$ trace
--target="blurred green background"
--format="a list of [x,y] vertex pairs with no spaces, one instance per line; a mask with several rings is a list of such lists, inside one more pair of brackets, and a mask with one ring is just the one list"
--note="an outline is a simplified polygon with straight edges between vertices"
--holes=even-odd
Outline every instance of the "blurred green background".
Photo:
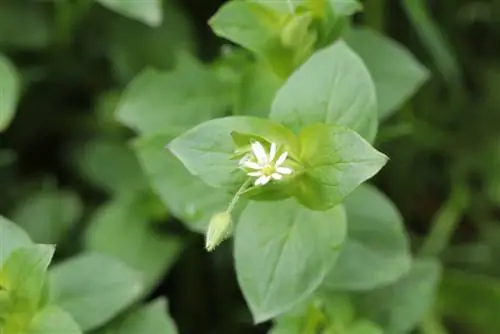
[[[206,22],[225,1],[163,0],[163,22],[157,27],[154,14],[132,19],[117,12],[105,0],[95,3],[91,0],[55,1],[5,0],[0,3],[0,51],[17,69],[21,83],[20,97],[12,123],[0,136],[0,212],[25,228],[36,242],[58,243],[57,260],[73,256],[83,248],[120,255],[160,278],[151,282],[154,287],[148,297],[168,296],[171,313],[182,333],[266,333],[270,325],[253,326],[235,279],[230,242],[224,243],[217,252],[209,254],[203,249],[203,236],[190,231],[173,215],[169,214],[146,184],[140,165],[128,145],[135,133],[117,122],[114,114],[121,92],[139,72],[149,67],[164,70],[178,70],[187,54],[212,65],[228,43],[216,37]],[[365,11],[354,16],[354,24],[368,26],[400,42],[430,71],[430,78],[411,101],[401,106],[382,122],[376,144],[379,149],[390,157],[390,162],[373,181],[394,201],[404,218],[414,246],[418,246],[437,220],[446,220],[444,233],[452,236],[452,243],[439,255],[446,268],[437,304],[450,334],[500,333],[500,268],[500,1],[365,0]],[[143,263],[143,246],[135,237],[142,233],[166,237],[151,253],[169,254],[160,265]],[[199,80],[200,76],[183,74],[163,89],[167,92]],[[223,87],[212,91],[214,101],[227,93]],[[168,107],[183,108],[182,100]]]

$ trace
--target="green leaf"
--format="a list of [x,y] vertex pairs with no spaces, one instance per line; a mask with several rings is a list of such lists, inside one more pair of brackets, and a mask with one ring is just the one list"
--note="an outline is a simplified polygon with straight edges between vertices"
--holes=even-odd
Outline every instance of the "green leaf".
[[17,71],[13,64],[4,56],[0,53],[0,93],[1,91],[0,99],[3,103],[0,106],[0,132],[4,131],[10,124],[16,111],[21,89],[21,80]]
[[345,332],[348,334],[384,334],[384,332],[382,328],[381,328],[376,324],[372,322],[365,320],[360,320],[351,325],[351,327]]
[[346,233],[346,219],[343,207],[339,206],[327,211],[312,211],[300,206],[293,198],[285,201],[273,202],[251,202],[244,210],[235,231],[235,262],[238,281],[256,323],[262,322],[289,310],[294,306],[307,298],[316,290],[335,263]]
[[246,177],[243,171],[238,169],[238,161],[232,158],[234,154],[234,148],[231,133],[236,132],[254,134],[265,138],[287,148],[289,152],[297,152],[297,145],[295,136],[291,131],[281,125],[266,120],[253,117],[238,116],[217,119],[206,122],[195,127],[173,140],[168,146],[171,151],[185,166],[193,175],[197,176],[208,185],[215,187],[233,187],[237,185],[241,185]]
[[100,4],[118,13],[130,18],[135,19],[139,21],[149,25],[153,27],[160,25],[163,19],[162,8],[162,0],[151,0],[143,2],[141,1],[117,0],[97,0]]
[[47,189],[42,190],[32,194],[27,198],[17,207],[12,216],[15,221],[26,230],[35,242],[56,244],[65,236],[81,216],[83,208],[81,201],[76,193],[67,190]]
[[361,4],[358,0],[328,0],[334,12],[337,16],[350,16],[362,10],[363,6]]
[[177,329],[175,324],[168,314],[166,309],[168,308],[166,299],[161,298],[154,301],[145,306],[144,306],[130,314],[117,325],[112,327],[112,330],[108,333],[131,334],[174,334],[178,333]]
[[132,268],[136,269],[142,274],[144,285],[149,288],[154,286],[165,272],[175,261],[181,249],[180,240],[172,237],[163,236],[153,230],[148,218],[148,213],[140,209],[143,195],[140,193],[135,195],[117,197],[97,210],[90,220],[90,224],[85,233],[85,246],[89,250],[108,255],[118,259]]
[[299,139],[302,150],[300,154],[300,160],[304,167],[303,174],[298,177],[296,183],[296,195],[302,204],[312,209],[319,210],[328,209],[340,203],[355,189],[363,182],[375,175],[387,162],[387,157],[376,150],[358,134],[351,130],[337,125],[313,124],[304,128],[300,134]]
[[[107,23],[110,28],[110,35],[107,46],[114,70],[123,83],[127,83],[141,71],[148,67],[152,67],[163,70],[172,68],[179,49],[194,53],[196,49],[194,31],[185,12],[172,1],[165,1],[163,13],[163,21],[159,27],[151,27],[136,21],[120,17],[109,17]],[[145,4],[141,2],[127,1],[141,8]],[[152,2],[161,0],[153,0]]]
[[32,241],[27,233],[21,228],[15,224],[4,217],[0,215],[0,268],[5,261],[10,255],[13,251],[17,249],[22,247],[31,245]]
[[309,60],[290,76],[288,80],[278,92],[272,105],[271,119],[280,122],[297,131],[309,124],[316,123],[339,124],[350,128],[361,134],[367,141],[374,141],[377,129],[377,104],[375,87],[369,73],[362,60],[349,47],[345,42],[339,41],[334,44],[315,53]]
[[495,278],[457,270],[446,270],[444,273],[438,296],[438,307],[440,314],[451,318],[460,325],[470,329],[470,333],[496,334],[500,325],[500,320],[498,316],[500,313],[500,281]]
[[437,285],[439,280],[441,268],[439,263],[434,260],[428,259],[418,259],[413,264],[412,268],[409,273],[393,284],[382,288],[376,289],[363,295],[359,295],[357,300],[360,311],[369,318],[383,327],[386,334],[395,334],[406,333],[413,329],[423,318],[430,310],[433,303]]
[[398,211],[388,198],[374,187],[364,184],[358,188],[346,198],[345,204],[348,220],[348,236],[336,265],[326,278],[324,284],[327,288],[341,290],[370,290],[393,282],[410,270],[411,262],[411,256],[402,218]]
[[241,79],[235,110],[235,114],[239,114],[264,118],[267,118],[270,112],[272,102],[276,93],[283,83],[283,80],[277,76],[266,66],[260,63],[256,63],[245,71]]
[[32,245],[14,250],[7,259],[0,271],[0,286],[7,291],[12,301],[11,308],[11,312],[17,313],[21,312],[26,313],[34,312],[38,307],[41,300],[43,287],[45,282],[46,272],[54,254],[55,247],[51,245]]
[[34,317],[29,327],[24,334],[82,334],[82,332],[78,325],[68,313],[56,306],[51,305],[38,312]]
[[183,221],[190,229],[200,232],[204,232],[212,215],[216,212],[225,209],[230,201],[232,196],[226,192],[208,186],[200,180],[189,173],[183,165],[170,151],[165,149],[165,144],[172,139],[172,135],[156,135],[149,138],[141,138],[135,142],[134,148],[154,190],[156,191],[169,211],[175,216]]
[[179,132],[184,131],[195,125],[223,114],[227,111],[234,98],[234,91],[218,78],[215,73],[198,62],[190,56],[185,53],[174,72],[160,72],[150,69],[144,71],[129,84],[117,108],[117,118],[124,124],[144,134],[163,132]]
[[119,261],[104,255],[88,253],[70,259],[53,267],[50,273],[51,283],[51,302],[61,307],[72,315],[84,332],[97,328],[112,319],[134,302],[143,293],[143,286],[140,274]]
[[358,29],[353,29],[346,34],[345,39],[351,48],[362,58],[370,72],[375,84],[377,94],[379,118],[385,118],[389,116],[399,108],[416,92],[429,77],[429,73],[427,69],[420,64],[410,52],[397,42],[386,37],[375,31],[368,28],[360,28]]
[[135,192],[147,188],[147,181],[139,163],[132,149],[122,142],[100,139],[88,142],[80,151],[77,151],[75,158],[80,173],[91,183],[111,193]]

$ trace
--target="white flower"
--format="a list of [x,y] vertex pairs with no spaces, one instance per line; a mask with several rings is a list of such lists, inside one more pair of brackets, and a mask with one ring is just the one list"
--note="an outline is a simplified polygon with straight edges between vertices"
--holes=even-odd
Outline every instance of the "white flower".
[[257,186],[266,184],[271,180],[281,180],[284,175],[290,175],[293,171],[291,168],[282,166],[286,160],[289,152],[283,152],[276,161],[274,161],[277,151],[277,147],[275,143],[271,143],[270,150],[268,154],[263,145],[259,142],[256,141],[251,144],[252,153],[244,157],[240,162],[240,167],[248,169],[255,170],[247,173],[250,177],[257,177],[254,184]]

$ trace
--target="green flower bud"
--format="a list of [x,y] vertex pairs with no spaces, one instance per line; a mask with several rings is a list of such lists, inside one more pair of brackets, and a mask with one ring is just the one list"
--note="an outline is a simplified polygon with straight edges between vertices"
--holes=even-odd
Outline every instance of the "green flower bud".
[[300,47],[308,38],[309,32],[309,27],[312,23],[313,19],[312,13],[308,12],[301,15],[293,16],[283,29],[281,33],[281,41],[284,46],[292,48]]
[[230,212],[224,211],[225,212],[220,212],[212,216],[206,234],[205,244],[205,248],[209,251],[213,251],[216,247],[230,235],[232,228],[232,221]]

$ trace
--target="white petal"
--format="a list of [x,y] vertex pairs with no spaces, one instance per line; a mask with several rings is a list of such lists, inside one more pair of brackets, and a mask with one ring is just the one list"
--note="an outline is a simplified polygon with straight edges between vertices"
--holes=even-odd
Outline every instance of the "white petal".
[[288,152],[285,152],[281,154],[281,155],[276,162],[275,166],[280,166],[286,159],[288,155]]
[[260,185],[264,185],[268,183],[270,181],[271,177],[270,176],[266,176],[264,175],[260,177],[255,181],[255,185],[257,186]]
[[252,150],[257,160],[260,164],[266,164],[267,162],[267,156],[265,150],[265,149],[261,143],[256,141],[252,143]]
[[292,174],[293,170],[291,168],[287,167],[278,167],[277,166],[276,171],[281,174],[288,175]]
[[252,169],[258,169],[256,170],[262,169],[262,166],[254,162],[250,161],[245,161],[242,166],[245,167]]
[[253,172],[247,173],[248,176],[259,177],[263,175],[265,175],[260,171],[256,171],[258,172]]
[[270,149],[269,158],[268,162],[270,162],[275,159],[277,147],[275,143],[271,143]]
[[239,162],[239,165],[244,165],[246,161],[247,162],[249,159],[249,157],[248,156],[244,156]]
[[271,175],[272,179],[276,180],[280,180],[284,177],[280,174],[278,173],[274,173]]

